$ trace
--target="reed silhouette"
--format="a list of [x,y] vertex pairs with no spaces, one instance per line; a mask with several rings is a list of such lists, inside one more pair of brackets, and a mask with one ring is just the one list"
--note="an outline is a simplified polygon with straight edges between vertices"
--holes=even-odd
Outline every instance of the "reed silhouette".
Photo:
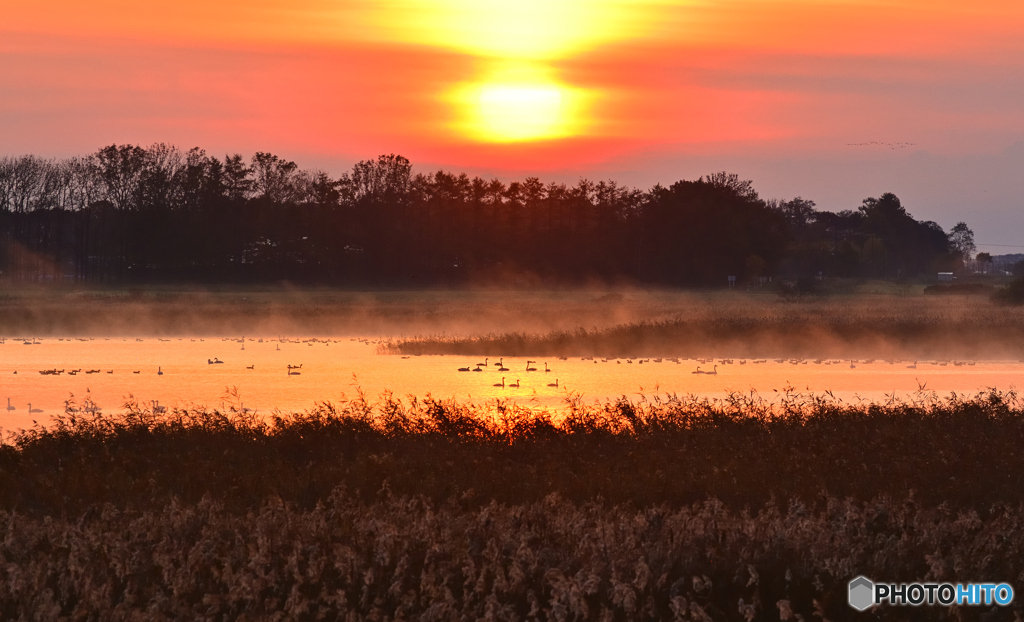
[[637,357],[678,357],[703,358],[705,353],[724,358],[785,358],[902,359],[1017,359],[1024,346],[1024,328],[1017,307],[925,296],[847,296],[797,302],[788,302],[742,295],[731,298],[706,295],[704,305],[718,305],[715,314],[700,306],[683,307],[673,316],[603,326],[567,328],[545,331],[485,332],[419,336],[388,341],[381,346],[381,352],[407,355],[450,354],[469,356],[496,353],[519,357],[581,356],[625,359],[627,364]]
[[[570,399],[564,418],[498,401],[486,407],[427,399],[357,399],[263,419],[240,404],[225,411],[173,409],[129,402],[120,414],[85,413],[71,401],[49,426],[7,434],[0,448],[0,524],[5,525],[0,611],[5,619],[33,618],[42,610],[89,618],[221,616],[225,618],[395,616],[484,617],[489,610],[520,620],[544,604],[586,620],[598,610],[621,620],[670,619],[685,614],[701,620],[766,616],[842,619],[850,614],[845,598],[850,569],[872,576],[956,572],[969,576],[1020,575],[1024,494],[1015,474],[1023,470],[1024,405],[1015,393],[988,392],[945,399],[923,391],[903,401],[856,405],[789,391],[773,402],[749,394],[710,399],[651,396],[637,403],[623,400],[593,405]],[[920,608],[914,619],[947,619],[942,608]]]
[[[582,503],[596,495],[613,502],[688,504],[712,496],[729,505],[760,504],[772,498],[798,498],[812,505],[820,492],[863,500],[915,490],[921,502],[982,509],[994,502],[1024,502],[1024,493],[1010,474],[1024,468],[1016,445],[1024,440],[1024,412],[1016,394],[993,392],[943,401],[931,394],[915,401],[853,406],[824,396],[788,395],[775,402],[749,395],[733,395],[724,400],[655,396],[638,403],[621,400],[593,406],[571,401],[564,416],[502,404],[479,406],[429,399],[399,400],[387,394],[374,404],[362,398],[267,420],[237,409],[224,412],[131,404],[120,414],[105,414],[91,403],[77,404],[73,398],[49,426],[8,434],[0,453],[0,507],[31,513],[79,512],[97,503],[156,507],[175,498],[197,502],[207,493],[232,506],[251,507],[272,495],[310,508],[338,485],[370,500],[384,484],[397,494],[424,495],[440,502],[473,488],[479,502],[532,503],[553,492]],[[846,465],[856,465],[857,477],[850,477]]]

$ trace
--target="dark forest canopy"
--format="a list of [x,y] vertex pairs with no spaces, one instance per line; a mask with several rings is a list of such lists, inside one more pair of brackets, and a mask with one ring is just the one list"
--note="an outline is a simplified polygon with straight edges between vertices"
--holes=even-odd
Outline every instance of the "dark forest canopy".
[[363,161],[338,179],[262,151],[248,160],[237,154],[218,159],[197,148],[185,152],[160,143],[150,148],[114,144],[85,157],[54,161],[36,157],[0,158],[0,279],[32,281],[248,283],[286,281],[314,284],[403,287],[513,281],[539,283],[627,282],[671,286],[718,286],[734,275],[742,283],[757,283],[764,277],[911,277],[961,266],[964,246],[935,223],[914,220],[893,193],[866,199],[858,209],[834,213],[816,210],[814,202],[798,198],[789,201],[761,200],[751,183],[724,172],[643,191],[608,182],[545,183],[534,177],[509,183],[447,172],[415,175],[408,160],[396,154]]

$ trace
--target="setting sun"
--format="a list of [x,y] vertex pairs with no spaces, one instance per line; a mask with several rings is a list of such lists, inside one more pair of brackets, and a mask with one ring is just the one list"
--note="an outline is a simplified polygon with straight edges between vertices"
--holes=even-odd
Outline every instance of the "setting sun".
[[563,83],[552,70],[539,63],[513,63],[494,68],[478,81],[460,84],[448,94],[447,101],[456,111],[456,120],[451,127],[454,132],[473,141],[489,143],[508,143],[556,139],[580,134],[587,128],[587,103],[594,95],[585,90]]
[[551,86],[530,86],[497,85],[484,87],[480,92],[479,103],[480,115],[496,139],[510,141],[535,139],[549,136],[558,124],[562,98],[558,88]]
[[476,58],[484,67],[499,67],[485,72],[481,79],[461,84],[442,97],[443,101],[455,99],[458,121],[453,127],[457,135],[474,142],[495,143],[525,142],[578,136],[595,126],[583,101],[599,97],[600,93],[564,83],[554,77],[553,63],[611,43],[647,35],[665,27],[665,18],[654,8],[683,4],[677,0],[654,0],[636,3],[611,0],[410,0],[401,4],[402,11],[394,11],[395,3],[382,3],[362,17],[371,27],[366,35],[462,52]]
[[572,135],[578,132],[583,124],[581,117],[581,95],[574,89],[552,83],[510,83],[489,82],[467,86],[461,95],[463,102],[464,118],[455,128],[475,140],[496,143],[552,139]]

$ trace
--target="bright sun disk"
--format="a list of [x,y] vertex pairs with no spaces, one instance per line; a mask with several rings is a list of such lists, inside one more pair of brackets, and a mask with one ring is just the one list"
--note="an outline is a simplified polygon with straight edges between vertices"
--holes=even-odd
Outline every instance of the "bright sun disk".
[[550,68],[536,64],[515,64],[496,67],[480,80],[459,85],[447,96],[459,112],[454,128],[459,134],[481,142],[506,143],[556,139],[580,134],[584,129],[587,103],[593,96],[588,90],[564,84]]
[[482,88],[479,95],[479,113],[492,138],[509,142],[545,138],[557,133],[562,100],[561,92],[557,87],[548,85],[531,86],[513,85],[490,85]]

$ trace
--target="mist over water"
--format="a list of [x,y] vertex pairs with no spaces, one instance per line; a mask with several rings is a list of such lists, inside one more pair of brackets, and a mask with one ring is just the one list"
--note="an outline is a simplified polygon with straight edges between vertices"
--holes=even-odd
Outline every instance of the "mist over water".
[[[892,286],[879,293],[784,298],[767,289],[748,292],[649,290],[642,289],[533,291],[493,289],[367,292],[286,288],[206,290],[155,287],[144,290],[75,290],[44,288],[0,292],[0,336],[71,337],[171,337],[263,335],[280,336],[368,336],[398,339],[412,337],[475,337],[519,332],[536,338],[552,331],[597,330],[645,322],[741,322],[753,328],[764,327],[765,355],[785,355],[790,336],[778,334],[778,326],[793,327],[793,334],[825,325],[858,327],[861,335],[813,335],[819,351],[807,355],[829,356],[830,339],[841,339],[874,355],[895,354],[900,343],[884,343],[885,328],[902,323],[928,327],[934,335],[900,335],[891,342],[903,341],[909,347],[939,350],[961,338],[951,327],[968,327],[977,343],[977,357],[990,353],[1013,356],[1024,352],[1024,335],[1014,331],[1024,321],[1024,309],[997,306],[980,296],[920,296],[920,287]],[[749,341],[751,333],[713,336],[705,345],[712,356],[726,341]]]
[[251,409],[259,413],[303,411],[320,402],[336,402],[363,394],[372,402],[387,391],[404,399],[431,397],[483,404],[509,399],[521,405],[559,411],[570,397],[587,401],[692,394],[716,397],[753,391],[770,398],[781,392],[830,393],[841,400],[883,400],[920,391],[971,393],[991,387],[1012,389],[1024,370],[1021,312],[966,297],[951,299],[887,294],[793,300],[757,293],[685,293],[634,290],[538,292],[483,291],[370,293],[302,290],[205,292],[172,291],[108,292],[36,290],[0,299],[0,406],[4,407],[0,427],[11,429],[44,422],[67,407],[115,412],[132,400],[143,406]]
[[[624,322],[662,318],[677,312],[686,296],[642,292],[636,300],[618,292],[516,292],[480,290],[409,292],[357,292],[284,288],[255,291],[190,291],[150,289],[145,291],[68,291],[41,289],[5,296],[0,293],[0,335],[63,336],[181,337],[253,334],[299,336],[315,335],[408,337],[418,335],[469,335],[508,331],[543,332],[584,327],[605,327]],[[706,306],[696,297],[691,305],[682,308],[694,313]]]

